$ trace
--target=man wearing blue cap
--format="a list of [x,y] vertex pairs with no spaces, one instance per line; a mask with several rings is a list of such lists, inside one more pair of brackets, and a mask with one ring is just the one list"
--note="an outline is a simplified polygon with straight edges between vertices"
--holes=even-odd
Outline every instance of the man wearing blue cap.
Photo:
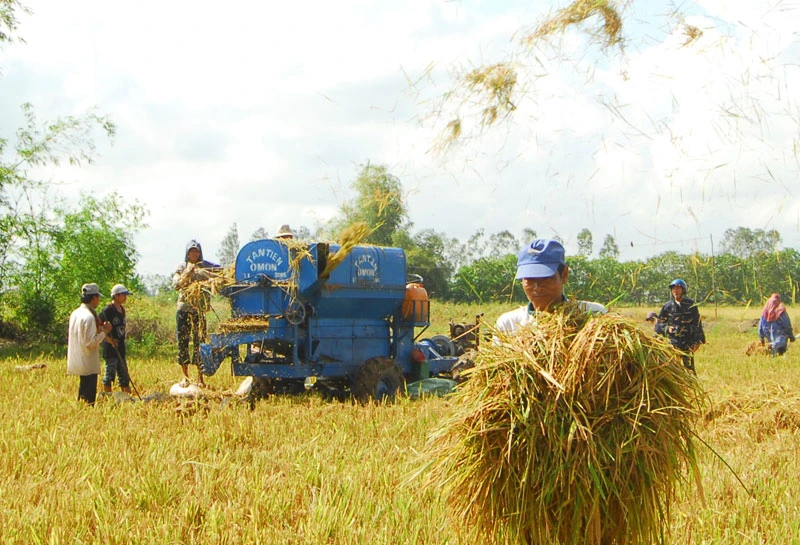
[[[537,312],[551,312],[555,307],[568,301],[563,291],[569,275],[569,268],[565,261],[565,253],[563,245],[556,240],[538,239],[522,248],[518,256],[516,279],[520,281],[529,301],[527,305],[501,315],[496,324],[498,330],[505,333],[513,333],[524,325],[534,321]],[[587,313],[602,314],[608,312],[604,306],[595,302],[578,301],[579,308]]]

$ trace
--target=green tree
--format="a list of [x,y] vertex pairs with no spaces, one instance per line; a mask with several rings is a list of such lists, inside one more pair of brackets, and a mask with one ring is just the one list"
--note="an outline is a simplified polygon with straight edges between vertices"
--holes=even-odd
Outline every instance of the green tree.
[[351,186],[357,195],[353,200],[343,204],[340,209],[341,217],[332,223],[332,232],[334,236],[346,226],[361,222],[365,223],[371,230],[364,242],[385,246],[391,245],[393,234],[403,225],[408,215],[402,192],[402,187],[399,179],[390,173],[385,165],[373,165],[368,163],[364,165]]
[[516,255],[520,247],[520,244],[516,238],[508,231],[504,230],[491,235],[489,239],[489,257],[502,257],[511,254]]
[[523,229],[522,238],[526,241],[522,244],[526,243],[529,243],[538,238],[537,233],[535,230],[529,228],[525,228]]
[[488,247],[488,241],[486,237],[484,228],[479,228],[476,232],[472,234],[468,240],[461,247],[461,258],[458,264],[459,267],[471,263],[485,255]]
[[114,192],[103,199],[86,196],[82,197],[76,209],[61,206],[47,207],[26,221],[25,242],[18,250],[21,260],[10,280],[16,288],[12,309],[16,322],[25,330],[40,336],[60,337],[61,326],[79,300],[80,285],[95,281],[106,295],[113,284],[124,283],[135,290],[141,286],[134,272],[138,256],[132,237],[145,225],[143,221],[146,211],[139,205],[124,201]]
[[13,41],[18,22],[15,13],[18,10],[24,13],[30,13],[30,10],[21,4],[16,0],[0,0],[0,45],[6,42]]
[[[30,244],[30,238],[47,231],[47,225],[35,225],[39,221],[44,221],[45,215],[37,210],[46,205],[49,195],[47,183],[30,177],[29,170],[36,167],[57,166],[65,161],[74,165],[93,162],[96,152],[92,137],[93,129],[100,128],[112,138],[116,128],[107,118],[91,113],[83,117],[66,116],[49,123],[39,123],[31,105],[25,103],[22,107],[26,122],[25,126],[17,130],[17,140],[12,152],[8,152],[8,139],[0,138],[0,251],[4,255],[0,271],[0,275],[7,273],[16,265],[21,243]],[[8,280],[7,276],[0,276],[0,287],[5,286]]]
[[577,234],[578,255],[585,257],[591,256],[593,249],[593,239],[591,231],[587,228],[584,228]]
[[310,229],[303,225],[299,225],[294,231],[295,235],[295,239],[308,241],[312,240],[312,235]]
[[721,244],[722,252],[746,258],[752,257],[754,255],[761,252],[775,252],[781,242],[781,236],[777,230],[751,229],[744,227],[739,227],[735,229],[727,229],[724,233]]
[[[114,283],[125,282],[135,287],[134,267],[137,258],[132,236],[143,224],[144,210],[137,204],[127,204],[123,210],[116,203],[126,202],[116,195],[100,200],[89,197],[82,198],[77,209],[60,204],[49,183],[34,177],[33,172],[43,172],[48,167],[67,163],[74,165],[93,162],[96,155],[94,140],[96,133],[114,137],[115,126],[108,118],[91,111],[82,116],[62,116],[53,121],[39,122],[31,104],[22,104],[24,125],[15,132],[13,145],[7,135],[0,134],[0,279],[0,304],[5,318],[10,318],[40,338],[49,334],[60,338],[64,336],[60,324],[77,301],[81,284],[94,281],[107,291]],[[0,0],[0,45],[13,41],[17,24],[16,13],[29,11],[16,0]]]
[[239,252],[240,246],[237,224],[234,222],[229,229],[228,233],[225,235],[220,243],[220,248],[218,257],[222,266],[225,267],[231,267],[235,262]]
[[259,227],[251,234],[250,241],[255,241],[265,239],[269,237],[267,230],[263,227]]
[[453,244],[453,240],[448,240],[444,234],[428,229],[413,235],[409,233],[408,229],[401,229],[394,234],[393,245],[404,249],[406,253],[407,267],[407,273],[421,276],[424,281],[424,285],[431,296],[440,299],[447,299],[450,294],[450,284],[454,271],[452,263],[447,256],[447,247]]
[[599,252],[599,257],[604,258],[617,259],[619,256],[619,249],[616,242],[614,237],[608,233],[604,239],[603,244]]
[[517,259],[516,255],[508,255],[496,258],[482,257],[470,264],[462,267],[456,273],[452,288],[452,300],[459,302],[502,302],[521,301],[525,299],[524,293],[519,283],[515,281]]

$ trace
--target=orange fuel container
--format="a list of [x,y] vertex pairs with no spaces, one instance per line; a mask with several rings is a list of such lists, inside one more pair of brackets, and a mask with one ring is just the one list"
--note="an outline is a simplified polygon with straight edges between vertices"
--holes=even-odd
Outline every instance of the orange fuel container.
[[405,297],[401,309],[401,314],[403,319],[409,322],[429,322],[429,300],[427,291],[422,284],[416,283],[410,283],[406,285]]

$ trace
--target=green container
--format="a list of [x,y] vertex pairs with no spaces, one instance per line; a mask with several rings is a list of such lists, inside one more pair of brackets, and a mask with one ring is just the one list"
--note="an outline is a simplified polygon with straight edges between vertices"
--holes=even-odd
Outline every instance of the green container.
[[411,376],[412,382],[422,380],[430,377],[430,364],[427,360],[422,362],[413,362],[412,367],[412,372]]

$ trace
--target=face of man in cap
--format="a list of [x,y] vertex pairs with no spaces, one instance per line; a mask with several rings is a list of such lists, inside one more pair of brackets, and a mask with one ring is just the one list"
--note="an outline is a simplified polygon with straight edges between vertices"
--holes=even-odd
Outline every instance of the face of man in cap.
[[522,279],[522,286],[527,297],[536,311],[546,311],[553,305],[561,301],[563,296],[564,288],[569,275],[569,267],[565,265],[561,273],[557,273],[549,277],[541,278],[534,278],[530,277]]
[[561,244],[553,240],[538,239],[521,250],[518,259],[517,277],[521,282],[524,292],[536,311],[547,311],[555,304],[559,303],[563,297],[564,287],[569,277],[569,269],[564,260],[564,250]]

